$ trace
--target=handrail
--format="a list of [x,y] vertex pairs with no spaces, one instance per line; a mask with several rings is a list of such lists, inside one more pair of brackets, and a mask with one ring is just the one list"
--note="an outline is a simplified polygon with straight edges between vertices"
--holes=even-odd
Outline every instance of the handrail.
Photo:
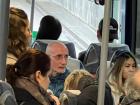
[[9,26],[8,28],[9,22],[9,10],[10,0],[0,0],[0,80],[4,80],[5,79],[6,69],[6,62],[7,48],[8,37],[8,33],[9,29],[8,30]]
[[99,79],[98,95],[98,98],[97,105],[104,105],[105,89],[106,74],[107,68],[107,58],[108,46],[109,30],[110,17],[111,7],[111,0],[105,0],[105,5],[104,14],[103,25],[102,38],[101,51],[100,64]]
[[31,33],[33,31],[33,27],[34,15],[35,2],[35,0],[32,0],[31,5],[31,12],[30,21],[30,25]]

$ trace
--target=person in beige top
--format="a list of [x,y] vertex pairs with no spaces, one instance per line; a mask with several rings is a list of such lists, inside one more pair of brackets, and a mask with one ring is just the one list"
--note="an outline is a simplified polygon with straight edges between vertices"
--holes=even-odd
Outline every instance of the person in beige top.
[[29,21],[26,13],[21,9],[13,7],[10,8],[9,21],[9,32],[8,41],[7,56],[6,64],[11,64],[15,63],[17,59],[21,54],[22,53],[27,50],[27,48],[29,45],[29,40],[31,37],[31,32],[29,28]]

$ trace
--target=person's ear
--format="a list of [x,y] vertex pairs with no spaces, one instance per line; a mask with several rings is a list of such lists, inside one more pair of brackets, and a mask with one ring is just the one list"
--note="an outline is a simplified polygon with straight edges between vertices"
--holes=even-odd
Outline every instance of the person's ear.
[[35,79],[37,83],[41,84],[42,78],[41,70],[40,72],[39,70],[35,72]]

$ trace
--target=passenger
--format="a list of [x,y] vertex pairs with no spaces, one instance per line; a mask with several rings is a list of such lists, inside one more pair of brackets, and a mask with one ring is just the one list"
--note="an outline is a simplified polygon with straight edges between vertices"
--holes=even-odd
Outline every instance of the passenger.
[[[109,31],[109,42],[108,40],[109,43],[113,43],[114,39],[118,39],[118,23],[117,22],[114,18],[110,18],[110,22]],[[102,43],[102,37],[103,23],[103,18],[99,23],[99,24],[97,32],[97,37],[100,43],[101,41]]]
[[[60,37],[62,30],[62,26],[59,20],[54,17],[50,15],[46,15],[48,16],[44,16],[41,20],[39,29],[37,34],[36,41],[37,39],[46,40],[58,40],[59,36]],[[69,70],[79,69],[83,69],[84,67],[82,63],[77,59],[73,58],[69,56],[68,59],[68,63],[67,68],[71,69]],[[74,55],[75,53],[75,47],[72,53],[73,53],[73,56],[76,56]],[[33,47],[37,45],[34,44],[37,42],[33,43]],[[47,46],[48,45],[45,45],[45,50]],[[71,46],[73,47],[72,44]],[[44,50],[44,47],[43,48]]]
[[[97,105],[98,89],[98,84],[93,78],[91,74],[85,70],[76,70],[72,72],[68,75],[68,76],[65,81],[64,89],[64,93],[63,91],[60,97],[60,101],[62,104],[63,105]],[[111,90],[107,87],[106,86],[105,93],[105,105],[113,105],[113,99],[111,95]],[[65,104],[66,101],[69,104]]]
[[[109,43],[112,43],[114,39],[118,39],[118,24],[116,20],[112,18],[110,20],[109,35]],[[97,37],[99,42],[102,42],[102,36],[103,22],[103,18],[99,23],[97,31]],[[80,53],[79,52],[79,56],[78,59],[83,62],[85,56],[85,52],[84,51]]]
[[63,43],[59,42],[51,42],[53,43],[49,43],[47,49],[46,48],[46,53],[50,56],[51,60],[51,69],[52,71],[50,79],[51,82],[49,86],[49,89],[51,89],[55,95],[59,97],[60,93],[62,92],[64,88],[64,84],[65,78],[69,75],[69,71],[66,67],[68,58],[68,50],[67,48]]
[[113,97],[114,97],[115,105],[118,105],[119,103],[119,99],[120,101],[121,96],[125,95],[124,84],[127,79],[136,71],[137,63],[135,58],[132,53],[126,50],[117,50],[114,54],[112,59],[111,60],[111,70],[108,77],[108,83],[111,88]]
[[54,17],[50,15],[46,15],[48,16],[44,16],[41,20],[39,28],[37,35],[36,40],[39,39],[44,39],[57,40],[59,38],[62,31],[62,27],[60,21]]
[[14,64],[21,54],[22,53],[27,50],[27,49],[29,45],[29,40],[31,37],[31,32],[29,28],[29,21],[26,13],[22,10],[18,8],[12,7],[10,8],[9,21],[9,32],[8,41],[7,58],[6,63],[9,64]]
[[[100,65],[100,57],[101,49],[102,35],[103,23],[103,19],[102,19],[99,24],[98,26],[97,33],[97,37],[99,41],[99,43],[91,43],[87,50],[80,53],[78,58],[83,64],[86,70],[87,70],[91,73],[96,76],[96,72],[98,69]],[[119,49],[122,49],[130,51],[128,46],[124,44],[117,43],[113,43],[115,42],[113,41],[118,39],[118,25],[117,21],[113,18],[110,18],[109,33],[108,49],[107,61],[111,61],[110,60],[114,52]],[[90,53],[94,53],[93,52],[97,54],[93,57],[90,57],[90,55],[89,57]],[[88,59],[86,58],[94,59],[89,61],[91,62],[86,63],[88,62],[84,61]],[[95,49],[92,49],[93,48]]]
[[50,68],[50,60],[49,56],[44,53],[37,50],[31,49],[22,54],[21,56],[14,65],[7,65],[7,74],[6,76],[7,80],[12,86],[14,90],[18,105],[54,105],[55,102],[57,104],[55,105],[60,105],[58,100],[59,99],[54,96],[47,93],[48,86],[50,82],[49,78]]
[[87,75],[92,77],[92,75],[88,72],[84,70],[73,70],[75,71],[71,72],[65,80],[64,87],[64,91],[67,90],[79,90],[78,85],[79,81],[83,76],[87,76]]
[[128,78],[128,79],[125,84],[125,88],[126,98],[125,96],[121,103],[121,105],[140,105],[140,69],[133,75],[131,76],[133,77]]

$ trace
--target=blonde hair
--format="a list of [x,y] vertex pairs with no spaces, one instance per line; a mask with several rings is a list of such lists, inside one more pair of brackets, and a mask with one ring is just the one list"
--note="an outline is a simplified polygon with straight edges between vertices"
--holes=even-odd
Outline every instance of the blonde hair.
[[69,74],[65,80],[64,86],[64,90],[79,90],[78,87],[79,80],[84,76],[91,76],[92,78],[92,76],[88,71],[84,70],[75,70],[73,71]]
[[133,99],[136,99],[134,100],[140,99],[140,71],[138,71],[129,78],[128,79],[125,84],[125,89],[126,95]]

